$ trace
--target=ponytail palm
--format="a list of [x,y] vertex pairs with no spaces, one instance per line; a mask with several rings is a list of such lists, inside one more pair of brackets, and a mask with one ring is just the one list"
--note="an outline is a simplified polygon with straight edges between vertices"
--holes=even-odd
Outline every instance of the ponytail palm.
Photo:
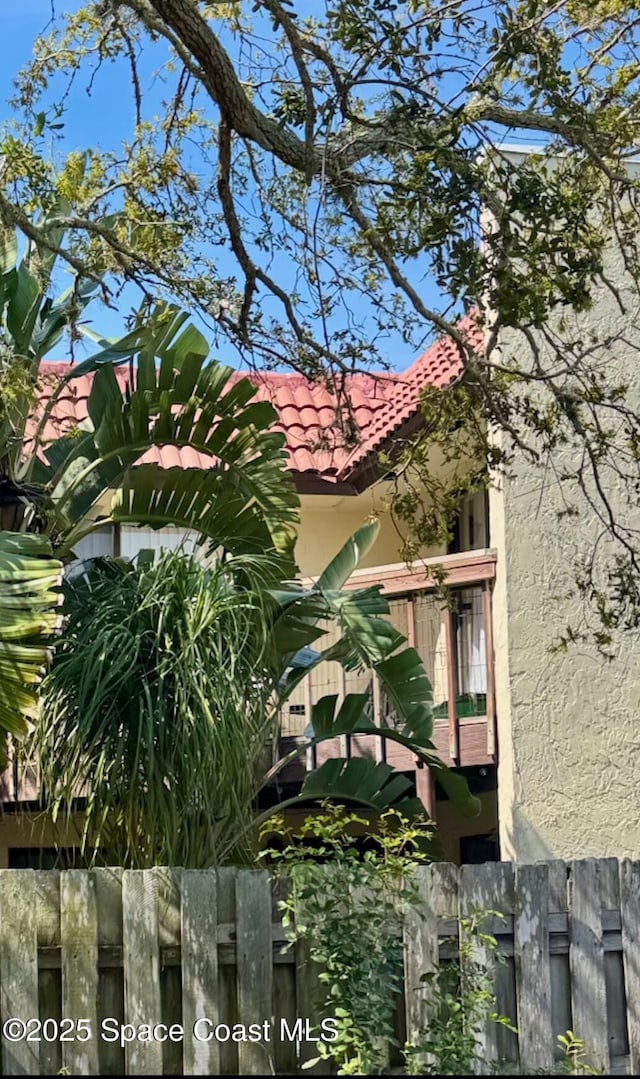
[[[387,621],[388,605],[377,589],[348,592],[341,585],[375,535],[376,525],[368,525],[356,535],[312,590],[287,586],[274,591],[265,585],[262,560],[251,554],[231,554],[208,569],[177,551],[154,563],[139,559],[137,565],[99,560],[65,586],[68,621],[46,687],[43,716],[37,734],[46,790],[54,817],[72,810],[74,796],[83,791],[87,796],[85,843],[108,859],[137,868],[159,863],[203,867],[231,861],[249,861],[255,856],[261,824],[278,807],[259,813],[258,796],[295,754],[270,768],[270,747],[278,733],[279,713],[286,696],[316,665],[329,659],[379,675],[399,718],[394,729],[374,724],[368,694],[348,694],[339,705],[336,696],[323,697],[313,708],[311,737],[296,750],[297,755],[323,740],[343,734],[362,733],[399,741],[426,765],[438,769],[438,776],[460,807],[475,808],[464,781],[444,767],[431,744],[431,688],[419,656]],[[355,802],[377,813],[393,807],[409,815],[424,812],[405,778],[387,765],[368,760],[335,758],[308,775],[300,794],[287,805],[328,798]],[[332,621],[342,627],[338,642],[322,652],[309,648]]]
[[156,564],[96,561],[64,584],[68,624],[57,647],[54,665],[46,683],[43,712],[35,736],[44,783],[54,817],[71,809],[75,795],[86,793],[85,845],[101,847],[109,863],[136,866],[175,864],[196,867],[249,858],[249,835],[243,831],[264,765],[264,750],[274,722],[268,704],[272,687],[265,638],[268,598],[260,584],[265,562],[246,555],[223,560],[207,570],[180,551],[165,554]]

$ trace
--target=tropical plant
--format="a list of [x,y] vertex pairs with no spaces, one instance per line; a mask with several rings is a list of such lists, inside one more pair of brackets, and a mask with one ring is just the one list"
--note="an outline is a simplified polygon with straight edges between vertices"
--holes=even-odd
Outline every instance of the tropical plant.
[[[65,583],[66,624],[46,686],[42,716],[35,733],[46,793],[54,818],[71,811],[77,794],[86,794],[84,845],[126,865],[143,866],[158,863],[201,866],[254,858],[261,826],[279,807],[259,808],[259,797],[294,756],[338,734],[364,732],[401,742],[437,773],[461,807],[476,810],[464,780],[445,769],[431,742],[430,687],[420,658],[382,616],[389,608],[377,589],[348,592],[339,587],[375,535],[378,527],[372,522],[353,537],[312,589],[270,588],[264,573],[265,555],[231,551],[206,567],[179,551],[165,554],[158,562],[142,557],[136,565],[98,559]],[[331,695],[316,702],[312,717],[314,729],[297,750],[271,767],[270,745],[277,735],[281,705],[291,687],[327,658],[375,672],[382,678],[400,719],[396,729],[374,724],[367,694],[348,694],[339,708]],[[307,775],[299,795],[278,807],[326,799],[355,802],[378,815],[391,807],[412,816],[425,812],[419,800],[411,796],[409,781],[388,765],[371,760],[335,758]],[[319,620],[338,620],[342,633],[339,643],[319,654],[306,647],[325,632]]]
[[28,730],[28,721],[36,719],[38,702],[37,688],[48,661],[51,638],[60,621],[59,605],[62,564],[52,557],[50,542],[44,536],[0,532],[0,729],[16,737],[24,736]]
[[[77,275],[72,286],[54,300],[48,294],[56,258],[30,242],[19,259],[17,238],[13,230],[0,230],[0,592],[2,668],[0,687],[0,761],[6,758],[6,733],[16,738],[25,735],[37,711],[38,685],[46,666],[50,638],[59,621],[58,603],[62,564],[54,558],[49,537],[28,534],[46,531],[46,490],[32,479],[37,462],[38,440],[29,439],[30,419],[35,409],[42,361],[62,339],[65,332],[78,323],[86,306],[96,297],[97,285]],[[69,208],[66,200],[58,200],[52,213],[66,212]],[[60,229],[51,229],[49,234],[53,244],[62,241]],[[111,359],[124,357],[117,344],[111,349]],[[73,367],[58,389],[79,371]]]
[[[146,314],[127,335],[115,343],[98,338],[98,351],[58,376],[45,407],[36,408],[39,383],[46,371],[41,362],[73,326],[96,293],[96,284],[79,278],[57,301],[47,297],[54,261],[30,244],[20,260],[15,236],[6,230],[2,235],[0,275],[0,527],[6,531],[38,532],[49,537],[54,553],[65,562],[73,558],[75,545],[90,532],[107,524],[140,525],[157,529],[171,524],[192,530],[206,549],[256,555],[268,580],[277,581],[294,566],[290,556],[292,526],[297,518],[297,496],[285,468],[284,437],[269,430],[276,417],[270,403],[253,401],[256,389],[248,379],[232,380],[233,369],[209,360],[206,339],[176,307],[160,306]],[[61,393],[73,379],[92,374],[87,421],[51,440],[48,426]],[[198,451],[200,467],[164,469],[143,459],[152,448],[168,445]],[[15,693],[16,713],[0,712],[0,729],[18,735],[34,705],[30,695],[26,713],[20,710],[21,695]],[[19,648],[21,609],[14,604],[15,618],[7,651]],[[11,578],[12,567],[0,547],[0,581]],[[115,366],[130,360],[126,387],[116,377]],[[14,672],[21,670],[15,651]],[[33,549],[24,541],[25,557]],[[16,539],[8,546],[16,555]]]
[[317,1020],[329,1016],[334,1020],[335,1038],[317,1043],[319,1058],[307,1063],[332,1062],[340,1074],[376,1075],[388,1069],[390,1046],[399,1047],[394,1027],[394,1008],[402,991],[403,921],[407,911],[421,901],[412,875],[416,866],[430,859],[424,849],[430,838],[429,827],[389,810],[380,816],[376,833],[367,837],[367,849],[363,849],[363,833],[368,821],[361,815],[329,805],[303,822],[294,838],[282,817],[268,827],[269,838],[283,837],[287,843],[283,850],[271,848],[263,852],[277,878],[286,882],[286,898],[278,902],[289,944],[304,943],[310,961],[318,965],[319,999],[309,1001],[311,1016]]
[[497,1008],[495,984],[495,966],[506,964],[506,959],[499,949],[497,940],[485,927],[489,918],[502,919],[501,913],[490,910],[474,910],[466,917],[460,919],[458,936],[451,941],[457,953],[455,960],[441,963],[435,972],[422,975],[422,985],[415,990],[426,992],[428,1003],[429,1027],[419,1032],[414,1042],[405,1044],[404,1051],[408,1075],[470,1075],[479,1073],[483,1064],[481,1036],[489,1024],[498,1024],[517,1034],[511,1018],[502,1014]]
[[99,845],[110,863],[137,867],[158,864],[178,864],[195,867],[248,858],[248,845],[240,834],[251,808],[273,720],[268,704],[272,684],[265,642],[267,592],[259,585],[265,559],[238,555],[204,568],[180,550],[164,554],[157,563],[140,557],[136,563],[92,559],[64,582],[67,625],[57,645],[53,667],[45,683],[43,707],[33,740],[41,763],[44,791],[55,819],[71,810],[78,793],[86,795],[84,851]]
[[[313,745],[344,735],[377,733],[379,737],[401,744],[437,773],[439,782],[454,801],[474,812],[475,807],[463,778],[445,767],[433,748],[432,688],[417,649],[406,645],[406,638],[388,621],[389,605],[378,586],[347,590],[343,587],[376,540],[380,523],[371,519],[350,538],[311,587],[289,585],[287,590],[275,593],[278,605],[272,629],[278,653],[282,658],[282,673],[276,690],[279,710],[300,684],[320,664],[337,660],[347,671],[366,670],[378,677],[395,713],[394,725],[375,726],[369,692],[346,694],[341,702],[337,694],[325,695],[312,706],[310,732]],[[343,796],[351,799],[358,790],[360,803],[380,812],[392,804],[406,812],[417,811],[420,800],[403,800],[412,783],[384,763],[334,758],[306,777],[304,792],[319,799],[338,796],[342,787]],[[293,759],[309,750],[309,742],[304,742],[276,764],[267,777],[269,782]],[[308,647],[326,634],[328,624],[338,627],[338,639],[319,651]]]
[[[66,333],[79,335],[83,315],[88,305],[97,298],[98,284],[76,275],[71,286],[55,299],[50,294],[56,259],[41,247],[29,242],[20,257],[15,231],[2,229],[0,233],[0,527],[7,530],[42,531],[45,523],[39,511],[41,496],[38,486],[30,483],[40,448],[40,439],[31,437],[32,417],[36,406],[43,361],[60,343]],[[112,344],[108,353],[100,357],[101,361],[126,359],[140,338],[139,330]],[[72,366],[53,393],[54,400],[69,381],[93,367],[90,363]],[[47,228],[46,216],[41,226],[52,241],[58,244],[62,239],[61,229]],[[51,214],[68,212],[69,205],[66,200],[58,200]]]

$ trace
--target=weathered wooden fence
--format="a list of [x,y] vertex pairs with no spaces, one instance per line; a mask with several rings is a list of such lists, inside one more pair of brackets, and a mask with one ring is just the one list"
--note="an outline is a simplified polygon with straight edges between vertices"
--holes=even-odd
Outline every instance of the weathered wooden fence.
[[[301,949],[284,951],[285,936],[277,912],[277,900],[267,873],[247,870],[189,871],[158,869],[142,872],[103,869],[68,872],[0,870],[0,1012],[3,1074],[175,1074],[291,1074],[317,1050],[305,1037],[304,1019],[314,1019],[313,973]],[[478,910],[500,912],[487,920],[507,961],[496,969],[498,1006],[518,1027],[518,1035],[490,1024],[482,1037],[482,1058],[490,1072],[498,1061],[505,1071],[553,1070],[556,1035],[572,1028],[587,1044],[595,1061],[605,1072],[640,1073],[640,862],[606,859],[533,865],[431,866],[419,870],[426,907],[411,914],[405,938],[405,990],[398,1028],[410,1035],[429,1019],[421,976],[456,954],[459,922]],[[489,961],[477,945],[474,960]]]

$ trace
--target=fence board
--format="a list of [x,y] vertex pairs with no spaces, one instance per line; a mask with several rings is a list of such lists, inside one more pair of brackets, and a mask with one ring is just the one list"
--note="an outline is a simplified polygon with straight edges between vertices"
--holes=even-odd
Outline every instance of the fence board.
[[[231,1026],[238,1020],[237,985],[235,961],[228,963],[224,962],[224,948],[219,948],[219,966],[220,1010],[221,1021]],[[233,927],[235,939],[236,911],[236,878],[239,870],[231,867],[225,867],[217,870],[218,886],[218,919],[220,924],[228,923]],[[221,1074],[238,1074],[238,1060],[237,1043],[228,1040],[219,1045]],[[218,930],[218,940],[220,940],[220,930]]]
[[[182,1010],[181,974],[179,964],[172,965],[162,963],[162,955],[172,951],[179,951],[181,942],[181,907],[180,870],[164,867],[155,867],[154,872],[156,884],[156,895],[158,918],[158,939],[161,952],[161,969],[160,980],[162,1021],[169,1032],[174,1025],[181,1025]],[[175,1041],[168,1033],[161,1045],[164,1075],[183,1075],[183,1042]]]
[[[550,939],[551,1004],[552,1014],[554,1057],[559,1060],[563,1055],[558,1038],[572,1028],[571,993],[567,911],[568,907],[567,888],[567,878],[568,870],[565,861],[555,860],[547,863],[549,874],[549,910],[550,930],[553,934]],[[562,951],[558,951],[559,938],[556,931],[559,920],[562,920],[565,935],[562,939]]]
[[[286,941],[280,939],[285,933],[273,933],[273,930],[281,919],[280,902],[288,898],[290,891],[290,883],[280,878],[272,880],[272,901],[271,906],[272,930],[275,945],[273,955],[274,962],[273,977],[274,1022],[279,1036],[283,1019],[289,1030],[293,1030],[297,1018],[294,956]],[[277,1074],[295,1074],[297,1067],[297,1047],[295,1041],[276,1036],[274,1044],[275,1068]]]
[[[471,919],[476,912],[496,911],[500,913],[513,910],[513,867],[507,863],[487,863],[479,866],[463,866],[460,871],[459,896],[459,908],[461,920]],[[489,948],[476,937],[471,938],[461,923],[461,941],[469,945],[461,953],[461,979],[471,980],[477,967],[488,970],[495,977],[494,957]],[[480,1074],[490,1074],[498,1060],[498,1031],[495,1023],[488,1022],[483,1030],[476,1037]],[[487,926],[484,920],[480,928],[486,932]]]
[[[421,902],[408,913],[404,934],[404,987],[407,1042],[416,1046],[428,1028],[433,998],[432,979],[428,982],[423,981],[423,975],[437,975],[440,963],[439,922],[456,916],[458,907],[458,869],[450,864],[429,865],[417,868],[415,882]],[[415,1057],[415,1065],[419,1067],[431,1063],[427,1054]]]
[[[123,870],[119,867],[95,869],[92,874],[95,880],[98,917],[99,981],[98,1022],[102,1023],[104,1018],[113,1018],[119,1024],[124,1024],[124,977],[122,964],[106,967],[103,962],[106,949],[122,948],[123,934],[122,899],[122,888]],[[118,1042],[110,1042],[100,1039],[99,1046],[100,1075],[125,1075],[125,1062],[124,1051]]]
[[185,1075],[220,1075],[220,1054],[217,1040],[198,1041],[193,1034],[195,1023],[205,1017],[215,1026],[221,1021],[219,1009],[217,926],[217,877],[215,871],[184,870],[182,874],[181,888],[182,962],[182,1001],[185,1036],[183,1059]]
[[569,963],[570,961],[573,1031],[586,1042],[593,1057],[592,1065],[605,1072],[609,1070],[609,1055],[604,964],[604,954],[600,900],[600,879],[598,862],[594,858],[571,863],[569,884],[570,944]]
[[[268,873],[262,870],[239,873],[236,879],[237,965],[238,1009],[239,1022],[246,1025],[267,1023],[271,1031],[273,1020],[271,910],[271,885]],[[253,1075],[269,1074],[273,1069],[273,1041],[267,1040],[238,1042],[238,1061],[240,1074]],[[279,1032],[273,1032],[273,1036],[279,1036]]]
[[[35,873],[30,870],[2,870],[0,874],[0,933],[1,1013],[3,1022],[14,1018],[24,1022],[38,1015],[38,978]],[[39,1066],[38,1042],[23,1040],[11,1042],[3,1035],[3,1073],[7,1075],[38,1074]]]
[[622,932],[621,937],[626,997],[630,1071],[632,1075],[640,1074],[640,861],[633,861],[626,859],[620,863],[620,899]]
[[[326,989],[319,980],[320,967],[312,960],[307,940],[299,940],[294,946],[296,981],[296,1018],[308,1019],[312,1028],[316,1028],[324,1016],[322,1003]],[[307,1040],[301,1040],[297,1047],[301,1067],[318,1056],[317,1045]],[[310,1074],[324,1074],[324,1064],[320,1062],[304,1070]]]
[[[161,1022],[160,962],[158,931],[157,882],[152,871],[133,870],[124,872],[122,888],[124,988],[126,1021],[136,1027],[143,1024],[156,1024]],[[161,1075],[163,1070],[162,1045],[157,1041],[142,1041],[135,1039],[125,1045],[126,1074],[139,1075]]]
[[[90,1043],[48,1041],[41,1030],[40,1041],[3,1042],[3,1074],[126,1074],[268,1074],[291,1074],[319,1050],[316,1043],[280,1041],[280,1021],[320,1020],[318,970],[310,961],[304,943],[282,953],[286,937],[277,907],[278,890],[265,873],[247,870],[189,871],[158,869],[142,873],[107,870],[56,872],[0,871],[0,993],[3,1018],[51,1020],[89,1018],[95,1034]],[[407,921],[404,942],[404,1003],[396,1018],[401,1040],[418,1041],[429,1021],[429,999],[420,977],[437,971],[441,962],[459,961],[458,920],[483,911],[501,911],[505,920],[488,915],[481,928],[495,936],[508,962],[498,965],[496,983],[498,1006],[519,1028],[519,1046],[504,1028],[489,1024],[479,1039],[482,1069],[513,1073],[518,1065],[530,1071],[552,1068],[556,1034],[572,1029],[584,1040],[593,1064],[617,1074],[640,1074],[640,863],[604,859],[572,863],[553,862],[536,866],[501,864],[462,867],[436,865],[419,869],[417,879],[425,910],[414,910]],[[186,1032],[182,1043],[134,1042],[125,1050],[99,1037],[100,1022],[108,1016],[130,1024],[179,1022]],[[227,1025],[273,1022],[270,1042],[197,1042],[192,1027],[198,1016]],[[492,953],[476,942],[471,962],[487,964]],[[468,961],[462,962],[462,979],[475,975]]]
[[[34,871],[36,911],[35,912],[38,949],[58,944],[60,937],[60,875],[58,871]],[[39,1019],[52,1018],[59,1021],[62,1017],[61,982],[61,969],[51,970],[39,969],[38,983]],[[39,1048],[40,1074],[53,1075],[59,1074],[62,1068],[62,1045],[57,1039],[53,1041],[42,1039]]]
[[515,876],[514,949],[518,1010],[519,1054],[525,1073],[540,1069],[552,1070],[553,1065],[553,1036],[551,1006],[551,976],[549,946],[549,871],[547,865],[518,865]]
[[62,1017],[86,1020],[89,1029],[78,1030],[74,1039],[62,1043],[62,1065],[73,1075],[99,1074],[98,1046],[99,1042],[97,1009],[98,991],[98,927],[95,879],[85,872],[70,870],[61,874],[60,884],[61,952],[62,982]]

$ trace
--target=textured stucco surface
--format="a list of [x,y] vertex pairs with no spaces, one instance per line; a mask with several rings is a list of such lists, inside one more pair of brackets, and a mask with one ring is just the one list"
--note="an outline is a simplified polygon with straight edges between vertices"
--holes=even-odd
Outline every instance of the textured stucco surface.
[[[608,664],[587,646],[570,646],[566,653],[552,653],[549,646],[568,623],[579,629],[584,611],[578,598],[567,598],[574,584],[576,567],[589,555],[601,526],[578,492],[558,483],[550,469],[530,464],[519,455],[501,489],[490,494],[491,544],[498,552],[498,576],[494,595],[497,703],[499,746],[499,810],[502,857],[528,861],[551,857],[640,856],[640,636],[636,631],[615,639],[615,659]],[[612,297],[603,293],[590,313],[572,321],[578,341],[594,330],[601,339],[625,326],[627,339],[639,341],[640,335],[630,316],[621,316]],[[617,341],[606,357],[607,373],[612,379],[622,375],[630,386],[630,398],[640,410],[640,360],[634,349]],[[640,528],[640,514],[614,476],[607,477],[607,488],[613,508],[625,520]],[[504,335],[500,343],[505,355],[523,346],[520,335]],[[557,519],[567,497],[580,509],[578,518]],[[575,447],[554,458],[560,472],[564,463],[575,460]],[[609,279],[622,282],[622,268],[611,262]],[[613,555],[614,545],[605,541],[601,554]]]

